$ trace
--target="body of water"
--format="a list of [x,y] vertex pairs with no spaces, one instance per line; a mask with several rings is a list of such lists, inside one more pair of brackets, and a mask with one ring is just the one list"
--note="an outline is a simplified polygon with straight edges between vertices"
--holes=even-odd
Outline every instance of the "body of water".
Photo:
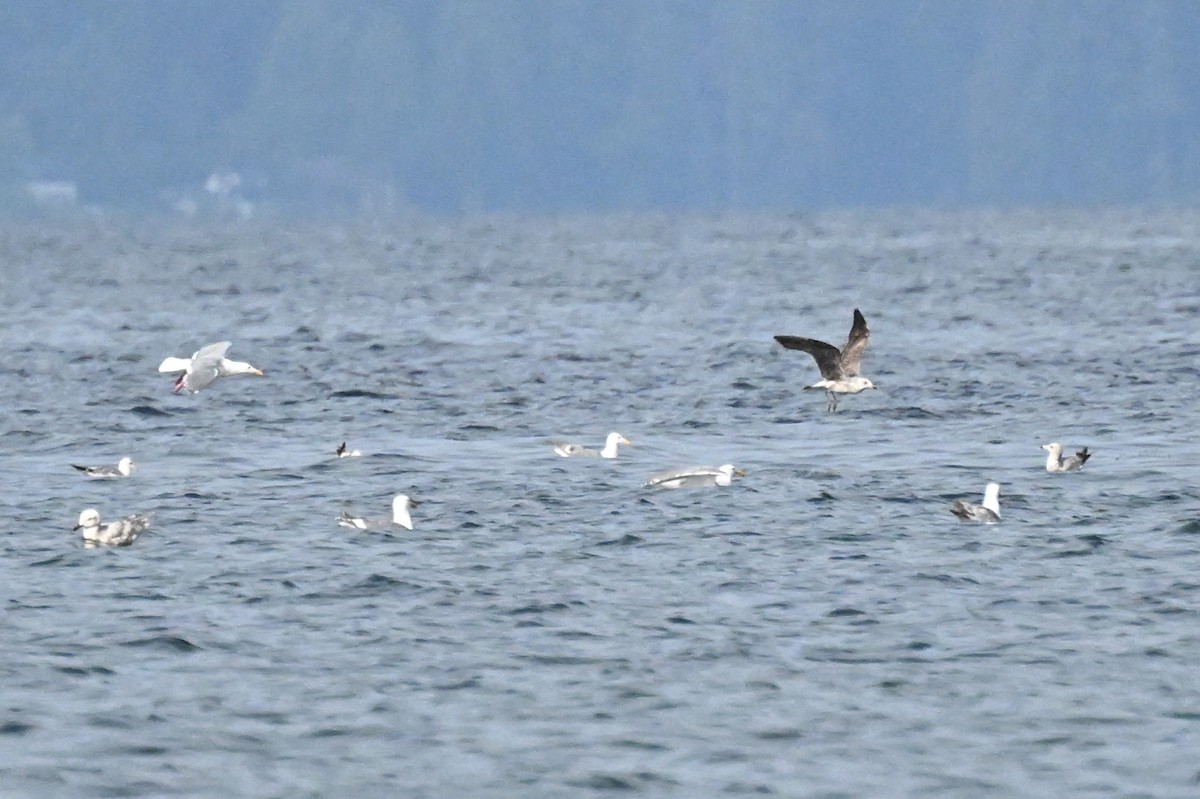
[[[770,217],[600,217],[188,228],[98,222],[9,226],[0,237],[5,315],[0,324],[0,576],[4,605],[0,636],[0,794],[6,797],[887,796],[1192,796],[1200,792],[1200,413],[1200,215],[1190,213],[944,214],[894,213]],[[873,331],[863,370],[878,386],[826,414],[812,358],[774,343],[779,332],[843,343],[857,306]],[[174,396],[158,361],[222,339],[267,375],[229,378],[194,396]],[[128,549],[85,549],[71,527],[86,506],[108,517],[154,511],[153,529]],[[729,461],[748,472],[728,488],[652,492],[640,483],[665,467]],[[395,535],[338,528],[342,508],[381,516],[397,492],[417,497],[414,532]],[[988,481],[1002,484],[1002,524],[962,525],[947,510],[955,499],[979,500]],[[613,429],[634,440],[616,460],[559,459],[549,443],[562,438],[598,445]],[[1041,445],[1052,440],[1095,452],[1082,473],[1047,474]],[[89,482],[69,465],[111,463],[126,454],[141,467],[130,480]],[[334,459],[343,439],[365,456]]]

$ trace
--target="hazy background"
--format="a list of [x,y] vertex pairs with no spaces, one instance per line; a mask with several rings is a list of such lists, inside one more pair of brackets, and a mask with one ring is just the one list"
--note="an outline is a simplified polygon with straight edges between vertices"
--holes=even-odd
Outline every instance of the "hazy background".
[[[667,0],[414,0],[394,2],[204,0],[200,2],[55,0],[4,4],[0,11],[0,201],[11,209],[31,204],[30,181],[70,181],[78,192],[61,203],[194,212],[217,200],[297,212],[479,211],[738,210],[907,205],[1098,205],[1196,202],[1200,193],[1200,14],[1185,0],[993,0],[831,0],[816,2],[674,2]],[[204,188],[208,176],[227,171],[238,180]]]

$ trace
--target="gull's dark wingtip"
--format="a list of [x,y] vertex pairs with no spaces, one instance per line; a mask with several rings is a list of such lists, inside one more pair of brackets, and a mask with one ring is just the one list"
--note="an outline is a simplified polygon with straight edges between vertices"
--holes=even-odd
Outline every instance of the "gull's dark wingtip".
[[795,336],[785,335],[774,335],[775,341],[784,347],[790,349],[803,349],[802,341],[806,343],[807,339]]

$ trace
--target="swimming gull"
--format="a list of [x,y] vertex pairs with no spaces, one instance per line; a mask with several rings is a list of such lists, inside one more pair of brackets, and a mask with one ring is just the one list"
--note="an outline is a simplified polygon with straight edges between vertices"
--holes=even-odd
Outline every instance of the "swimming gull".
[[736,468],[731,464],[725,464],[719,467],[703,466],[687,467],[660,472],[650,477],[644,485],[648,487],[661,488],[672,488],[710,486],[729,486],[734,476],[745,476],[745,470]]
[[617,432],[610,432],[607,437],[604,447],[598,450],[574,443],[554,443],[554,452],[562,457],[599,457],[607,459],[617,458],[619,444],[632,445],[631,441]]
[[231,344],[228,340],[205,346],[193,354],[191,358],[166,357],[158,368],[158,372],[181,372],[174,385],[174,393],[185,391],[195,393],[208,386],[217,378],[245,374],[263,375],[262,371],[248,363],[229,360],[224,357]]
[[335,451],[335,453],[338,458],[354,457],[360,457],[363,453],[356,449],[352,450],[348,449],[346,442],[342,442]]
[[140,515],[136,514],[105,524],[101,522],[100,515],[96,509],[85,509],[80,515],[75,530],[80,530],[86,547],[107,546],[127,546],[133,543],[141,533],[149,528],[151,514]]
[[775,340],[786,348],[805,351],[814,357],[823,379],[805,389],[825,389],[827,396],[827,411],[835,411],[838,403],[836,394],[856,394],[864,390],[876,388],[872,381],[860,375],[860,364],[862,355],[869,341],[869,332],[864,317],[856,307],[853,316],[853,323],[846,345],[840,350],[828,343],[813,339],[784,335],[774,336]]
[[1042,449],[1047,450],[1046,470],[1050,472],[1066,472],[1080,470],[1092,454],[1085,446],[1074,455],[1066,458],[1062,457],[1063,445],[1057,442],[1042,445]]
[[971,521],[992,524],[999,522],[1000,518],[999,496],[1000,488],[999,484],[993,482],[986,485],[983,501],[981,505],[960,501],[956,501],[949,510],[962,521],[971,522]]
[[356,516],[345,511],[342,512],[338,520],[340,526],[356,529],[367,530],[384,530],[393,529],[398,526],[411,531],[413,526],[409,510],[410,505],[415,506],[418,502],[403,494],[398,494],[392,500],[392,519],[377,518],[373,519]]
[[116,465],[86,466],[71,464],[73,468],[93,478],[105,479],[129,477],[137,467],[130,457],[122,457]]

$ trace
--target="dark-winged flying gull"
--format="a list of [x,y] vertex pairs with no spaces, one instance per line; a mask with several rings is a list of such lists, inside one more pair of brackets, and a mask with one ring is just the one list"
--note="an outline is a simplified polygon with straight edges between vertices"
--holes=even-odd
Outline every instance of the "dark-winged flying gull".
[[860,361],[869,340],[869,332],[864,317],[856,307],[853,316],[853,323],[846,345],[840,350],[828,343],[814,339],[783,335],[774,336],[775,340],[786,348],[804,351],[810,354],[816,362],[823,379],[805,389],[825,389],[827,396],[827,411],[835,411],[838,403],[837,394],[855,394],[867,389],[875,389],[873,382],[860,375]]

